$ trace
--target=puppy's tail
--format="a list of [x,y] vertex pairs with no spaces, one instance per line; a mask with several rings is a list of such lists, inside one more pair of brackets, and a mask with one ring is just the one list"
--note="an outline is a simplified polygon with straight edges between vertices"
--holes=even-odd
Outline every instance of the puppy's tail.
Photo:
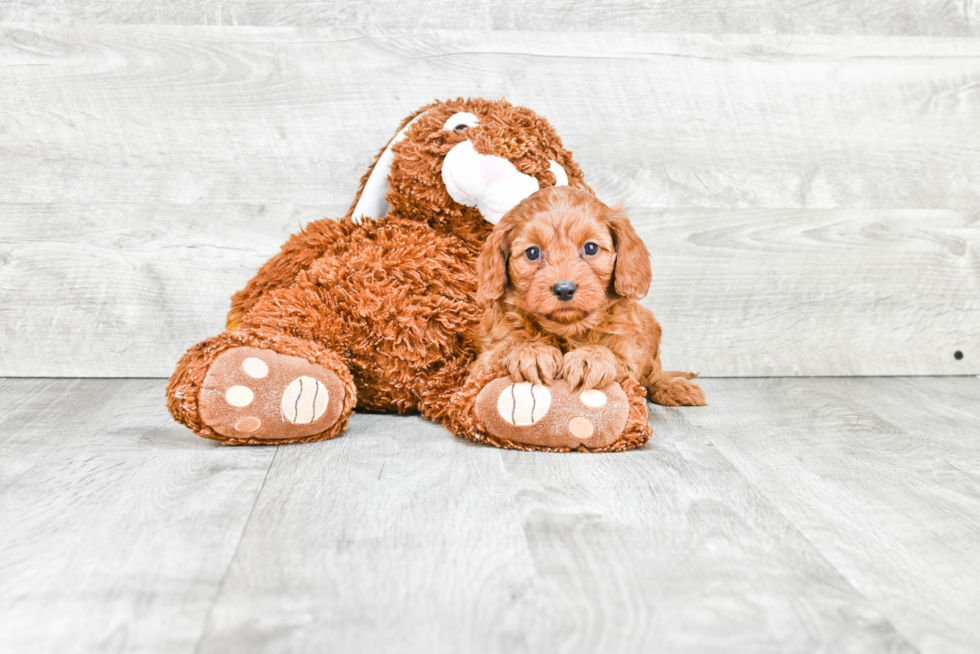
[[694,373],[678,371],[663,371],[662,374],[663,375],[671,377],[678,377],[683,378],[689,380],[697,378],[699,375],[699,373]]
[[689,373],[681,373],[669,371],[664,371],[647,386],[650,400],[658,404],[666,406],[707,406],[703,390],[695,383],[691,379],[697,375]]

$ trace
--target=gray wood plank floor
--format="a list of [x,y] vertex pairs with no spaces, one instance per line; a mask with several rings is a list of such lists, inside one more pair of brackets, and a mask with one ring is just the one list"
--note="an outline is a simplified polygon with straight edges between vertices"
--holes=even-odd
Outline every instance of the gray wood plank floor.
[[643,450],[617,455],[556,455],[507,452],[458,441],[439,426],[411,417],[357,414],[346,437],[317,445],[233,449],[198,439],[165,415],[162,380],[3,379],[0,386],[0,652],[815,652],[962,652],[980,650],[980,438],[980,379],[958,378],[881,378],[705,379],[710,407],[678,409],[649,406],[655,439]]

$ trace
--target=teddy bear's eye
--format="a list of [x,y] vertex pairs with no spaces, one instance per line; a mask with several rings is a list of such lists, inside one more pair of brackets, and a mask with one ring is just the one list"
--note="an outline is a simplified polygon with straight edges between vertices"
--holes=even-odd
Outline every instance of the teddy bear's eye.
[[532,261],[537,261],[540,257],[540,251],[538,247],[532,246],[525,250],[525,256],[527,260]]
[[452,115],[444,124],[444,129],[457,132],[463,132],[470,128],[479,125],[479,118],[470,112],[459,112]]
[[598,253],[599,247],[596,243],[592,242],[587,242],[583,248],[585,255],[589,256],[593,256]]

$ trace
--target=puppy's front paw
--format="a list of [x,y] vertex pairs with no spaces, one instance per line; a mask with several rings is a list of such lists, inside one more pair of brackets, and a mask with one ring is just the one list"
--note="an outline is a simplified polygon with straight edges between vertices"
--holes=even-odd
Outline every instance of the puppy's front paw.
[[611,383],[615,378],[617,373],[617,362],[614,354],[608,348],[599,346],[583,346],[564,354],[562,369],[562,376],[574,390],[586,390],[604,387]]
[[556,377],[562,366],[562,354],[560,350],[552,346],[536,343],[524,343],[516,346],[509,351],[504,358],[503,363],[513,381],[518,383],[525,382],[530,382],[534,384],[548,384]]

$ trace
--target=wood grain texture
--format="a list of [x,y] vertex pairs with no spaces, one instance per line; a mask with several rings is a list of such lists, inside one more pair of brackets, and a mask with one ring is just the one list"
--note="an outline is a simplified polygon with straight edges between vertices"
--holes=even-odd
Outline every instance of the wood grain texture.
[[0,372],[9,376],[169,376],[177,359],[191,344],[223,330],[232,292],[244,286],[263,262],[275,254],[290,233],[298,231],[312,217],[342,214],[347,208],[275,205],[147,205],[101,204],[93,205],[4,205],[5,233],[0,244]]
[[708,376],[766,376],[952,374],[980,374],[980,213],[940,211],[827,211],[687,210],[631,212],[636,226],[653,256],[654,282],[644,304],[651,308],[664,327],[663,356],[668,369],[696,370]]
[[980,413],[980,380],[971,377],[954,380],[906,379],[740,380],[711,395],[714,409],[694,419],[704,434],[849,582],[888,617],[896,629],[922,652],[968,652],[977,650],[980,637],[975,608],[980,605],[980,565],[976,545],[980,536],[980,478],[977,474],[977,426]]
[[0,189],[0,202],[232,203],[349,205],[361,174],[404,116],[436,97],[502,96],[537,110],[552,121],[601,196],[651,208],[975,208],[980,200],[980,103],[975,82],[980,76],[980,40],[929,38],[573,34],[443,31],[372,36],[345,30],[139,26],[4,26],[1,47],[0,162],[10,179]]
[[162,380],[0,380],[0,592],[0,652],[191,652],[203,634],[208,611],[222,583],[276,449],[231,449],[194,437],[165,414]]
[[962,377],[874,379],[706,379],[710,407],[671,409],[649,405],[655,436],[642,450],[612,455],[558,455],[501,451],[455,439],[444,429],[415,417],[357,414],[344,438],[281,448],[229,448],[199,439],[162,414],[163,380],[0,380],[0,516],[0,650],[15,652],[349,652],[970,652],[980,648],[974,608],[980,604],[980,570],[974,554],[980,531],[980,442],[976,440],[980,379]]
[[975,2],[945,2],[938,0],[844,1],[812,3],[799,0],[721,0],[693,3],[676,0],[615,0],[597,3],[586,0],[539,0],[532,3],[519,0],[459,2],[448,0],[386,0],[370,2],[359,0],[284,2],[269,0],[144,0],[137,3],[124,0],[6,0],[0,3],[0,20],[34,22],[292,26],[303,27],[354,27],[363,29],[422,28],[561,31],[738,33],[787,34],[862,34],[964,36],[980,34],[980,10]]
[[671,367],[697,369],[708,375],[978,374],[978,206],[980,195],[980,40],[945,38],[438,31],[374,34],[337,28],[4,25],[0,42],[0,208],[4,218],[0,256],[0,375],[166,376],[184,348],[221,329],[228,299],[301,223],[344,213],[371,158],[406,113],[435,97],[502,94],[551,118],[603,199],[629,206],[657,260],[656,286],[648,301],[666,327],[665,356]]
[[[664,325],[663,357],[668,368],[700,371],[705,376],[980,373],[976,334],[980,331],[980,222],[976,214],[948,211],[690,210],[680,211],[633,210],[632,219],[654,256],[654,283],[645,302]],[[230,296],[308,217],[341,213],[340,207],[225,205],[5,205],[6,235],[0,246],[0,373],[15,376],[169,376],[178,357],[195,342],[222,330]]]
[[[578,457],[547,458],[504,455],[508,473],[519,490],[516,499],[538,583],[515,611],[527,616],[528,629],[537,638],[526,651],[713,652],[912,651],[916,650],[874,605],[852,589],[804,537],[694,429],[687,418],[700,415],[697,410],[680,411],[650,406],[655,435],[653,444],[623,459]],[[709,393],[720,391],[709,381]]]
[[346,438],[308,448],[281,448],[213,614],[199,652],[303,652],[320,648],[356,652],[708,652],[915,651],[885,617],[859,594],[718,454],[703,443],[683,445],[693,434],[665,410],[654,409],[655,427],[671,434],[655,447],[622,456],[555,456],[498,451],[455,441],[442,429],[414,418],[357,415]]

